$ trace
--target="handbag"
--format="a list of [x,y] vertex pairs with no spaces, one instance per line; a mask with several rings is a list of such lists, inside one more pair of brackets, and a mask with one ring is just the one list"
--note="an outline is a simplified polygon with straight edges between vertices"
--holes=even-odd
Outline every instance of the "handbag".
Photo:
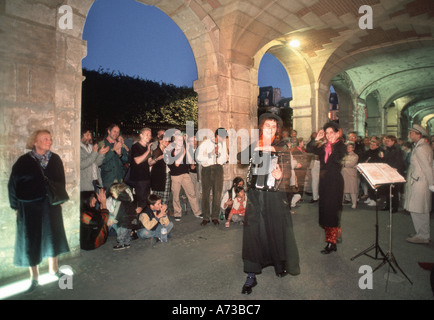
[[48,193],[49,201],[51,205],[58,205],[63,203],[69,200],[69,197],[63,184],[63,183],[55,181],[48,179],[44,174],[44,178],[46,182]]
[[64,184],[61,182],[51,180],[45,175],[43,170],[39,162],[35,159],[36,163],[37,162],[45,181],[47,188],[49,201],[51,205],[55,206],[63,203],[69,200],[69,197],[66,191]]

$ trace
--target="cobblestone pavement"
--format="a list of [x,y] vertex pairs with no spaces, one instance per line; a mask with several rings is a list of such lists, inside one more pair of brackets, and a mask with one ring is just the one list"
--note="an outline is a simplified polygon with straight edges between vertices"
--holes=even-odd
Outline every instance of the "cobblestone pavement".
[[[101,300],[122,299],[135,300],[139,299],[154,300],[234,300],[239,301],[274,300],[433,300],[433,294],[430,283],[430,272],[421,268],[417,262],[434,262],[434,244],[422,245],[411,244],[405,241],[408,234],[414,232],[410,216],[401,211],[392,215],[392,251],[389,244],[390,218],[388,212],[379,211],[379,245],[385,253],[392,253],[402,272],[392,273],[387,263],[372,273],[372,282],[368,281],[370,274],[360,268],[365,265],[374,269],[383,262],[364,255],[354,259],[350,259],[375,243],[375,209],[360,203],[357,210],[345,205],[342,215],[343,242],[338,245],[338,250],[328,256],[320,253],[324,245],[324,233],[317,223],[318,211],[317,204],[311,204],[306,201],[295,208],[296,214],[292,216],[300,257],[301,275],[276,278],[273,267],[265,268],[257,278],[258,284],[249,297],[240,293],[245,278],[241,256],[242,225],[233,224],[227,229],[222,222],[218,227],[210,224],[204,227],[200,226],[200,221],[191,214],[184,216],[181,222],[176,222],[169,242],[152,244],[150,240],[135,240],[129,249],[112,251],[117,238],[110,236],[106,244],[93,251],[81,251],[78,257],[66,259],[59,258],[60,265],[70,265],[74,272],[71,289],[60,289],[57,281],[41,287],[32,294],[21,294],[8,298],[19,300],[81,300],[94,299]],[[359,284],[372,284],[372,289],[361,289]],[[432,221],[430,233],[434,233]],[[375,255],[374,249],[369,254]],[[405,274],[413,284],[406,279]]]

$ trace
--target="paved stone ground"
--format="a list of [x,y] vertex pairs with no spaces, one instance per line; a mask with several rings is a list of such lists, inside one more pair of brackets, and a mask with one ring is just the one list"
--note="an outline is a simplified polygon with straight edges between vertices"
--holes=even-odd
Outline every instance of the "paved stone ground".
[[[336,252],[329,255],[323,255],[319,252],[324,246],[324,232],[317,224],[318,204],[300,203],[293,218],[295,232],[300,255],[301,275],[276,278],[273,268],[266,268],[258,278],[258,285],[249,296],[242,295],[240,291],[245,278],[241,256],[242,226],[234,224],[229,228],[225,228],[223,222],[218,226],[211,225],[200,227],[200,220],[189,214],[180,222],[176,222],[168,243],[158,243],[152,247],[150,240],[135,240],[129,249],[118,251],[112,249],[117,239],[111,235],[105,245],[93,251],[82,251],[79,257],[59,260],[61,265],[69,265],[74,269],[73,289],[60,290],[57,282],[43,286],[33,294],[14,296],[8,299],[21,300],[81,300],[94,299],[103,300],[122,299],[135,300],[139,299],[154,300],[210,300],[227,301],[231,300],[247,302],[257,300],[434,300],[430,284],[430,272],[419,267],[418,262],[434,262],[434,244],[418,245],[407,243],[405,239],[413,230],[411,217],[401,211],[392,215],[392,253],[400,267],[413,283],[409,282],[401,272],[391,273],[387,263],[373,273],[373,289],[359,289],[359,279],[365,274],[359,273],[360,266],[367,265],[374,269],[382,262],[364,255],[351,261],[354,256],[375,243],[375,209],[360,203],[356,210],[345,205],[342,217],[343,239]],[[379,244],[385,253],[389,252],[389,213],[379,211]],[[431,221],[431,233],[434,234],[433,221]],[[376,254],[373,249],[370,254]]]

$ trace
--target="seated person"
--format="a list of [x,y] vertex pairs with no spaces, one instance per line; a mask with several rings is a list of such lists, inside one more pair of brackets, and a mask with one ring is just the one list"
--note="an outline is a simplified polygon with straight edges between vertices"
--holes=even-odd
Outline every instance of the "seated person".
[[138,216],[139,229],[136,232],[139,238],[144,239],[150,238],[154,238],[161,239],[161,230],[164,226],[167,230],[168,235],[173,227],[173,222],[170,221],[167,215],[167,205],[161,203],[161,197],[155,194],[151,194],[148,198],[148,205]]
[[125,249],[130,247],[131,237],[132,230],[136,228],[135,219],[136,221],[136,206],[132,192],[129,186],[124,183],[115,183],[110,186],[109,192],[110,192],[112,199],[112,205],[108,206],[110,213],[110,218],[107,225],[114,228],[117,234],[117,245],[112,249],[117,250]]
[[236,195],[235,199],[234,197],[232,208],[228,216],[225,226],[229,227],[231,221],[235,222],[239,222],[243,223],[244,219],[245,210],[247,202],[247,196],[244,191],[243,187],[236,187],[234,188]]
[[[89,250],[95,249],[102,245],[106,242],[108,235],[108,231],[107,224],[109,216],[109,212],[106,206],[106,199],[105,190],[99,189],[97,194],[91,192],[89,196],[82,201],[82,205],[80,229],[80,249]],[[97,209],[97,204],[99,205]]]
[[[243,178],[239,177],[235,177],[237,178],[234,178],[233,183],[231,189],[230,189],[223,193],[223,196],[221,202],[221,206],[220,213],[224,212],[224,219],[228,219],[229,214],[232,208],[233,202],[233,200],[236,196],[235,189],[238,185],[238,187],[242,187],[244,186],[244,182]],[[221,217],[221,220],[223,220],[223,217]]]

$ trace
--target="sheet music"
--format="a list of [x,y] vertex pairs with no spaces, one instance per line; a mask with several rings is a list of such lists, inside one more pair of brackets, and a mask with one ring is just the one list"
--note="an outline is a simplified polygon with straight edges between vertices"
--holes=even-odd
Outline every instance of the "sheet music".
[[402,183],[406,182],[405,178],[395,169],[391,167],[385,163],[360,163],[356,167],[366,178],[373,188],[377,188],[377,186],[385,184]]

